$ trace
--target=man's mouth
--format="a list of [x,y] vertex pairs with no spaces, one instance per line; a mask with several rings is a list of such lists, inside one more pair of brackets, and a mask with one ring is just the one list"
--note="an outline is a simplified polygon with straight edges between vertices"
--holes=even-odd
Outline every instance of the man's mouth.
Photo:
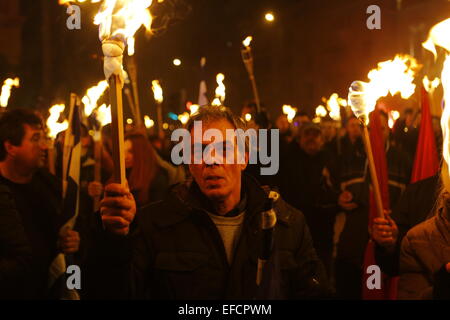
[[224,179],[223,177],[215,175],[211,175],[206,177],[205,176],[205,181],[210,182],[216,182],[222,179]]

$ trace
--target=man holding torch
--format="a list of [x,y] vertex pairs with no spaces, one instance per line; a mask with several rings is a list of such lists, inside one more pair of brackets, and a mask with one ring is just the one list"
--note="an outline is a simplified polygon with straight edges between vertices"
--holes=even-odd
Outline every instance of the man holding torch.
[[[304,216],[286,203],[275,192],[264,188],[252,178],[242,173],[248,162],[248,150],[238,150],[236,137],[230,140],[212,142],[200,138],[200,149],[212,148],[216,151],[206,158],[198,154],[194,154],[189,168],[193,179],[173,188],[163,201],[147,206],[136,212],[135,202],[126,187],[116,184],[106,186],[107,195],[101,204],[101,213],[104,230],[98,233],[91,259],[91,270],[95,270],[95,276],[98,298],[203,299],[271,299],[320,298],[328,295],[328,288],[322,264],[316,255]],[[190,120],[186,127],[194,137],[194,121],[202,122],[201,137],[208,128],[218,130],[225,136],[226,130],[243,128],[243,123],[225,107],[203,107]],[[259,255],[262,238],[268,234],[261,229],[262,217],[269,197],[273,199],[273,211],[276,215],[275,226],[271,225],[273,229],[273,246],[265,248],[263,257]],[[245,153],[245,162],[239,165],[236,161],[229,163],[223,157],[223,149],[236,160],[241,152]],[[197,149],[197,138],[192,138],[190,144]],[[117,197],[108,196],[108,192],[122,195]]]

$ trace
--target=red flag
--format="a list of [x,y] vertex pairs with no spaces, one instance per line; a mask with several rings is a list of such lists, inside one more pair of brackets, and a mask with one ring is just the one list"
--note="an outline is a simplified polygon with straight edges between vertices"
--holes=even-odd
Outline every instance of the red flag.
[[[370,138],[375,166],[384,210],[388,210],[390,206],[389,201],[388,178],[388,174],[386,157],[384,140],[382,134],[379,110],[375,109],[370,115]],[[362,298],[365,300],[371,300],[394,299],[396,296],[396,283],[397,279],[388,277],[382,273],[381,285],[381,289],[369,289],[367,281],[371,274],[367,274],[367,268],[372,265],[377,265],[375,258],[375,243],[370,239],[365,252],[363,267],[363,279],[362,289],[363,287]],[[370,195],[369,228],[371,227],[373,219],[377,216],[377,208],[373,191],[371,190]]]
[[430,102],[428,92],[422,87],[421,93],[422,95],[422,113],[421,122],[417,147],[415,157],[411,180],[412,183],[434,176],[439,170],[439,163],[437,151],[430,110]]

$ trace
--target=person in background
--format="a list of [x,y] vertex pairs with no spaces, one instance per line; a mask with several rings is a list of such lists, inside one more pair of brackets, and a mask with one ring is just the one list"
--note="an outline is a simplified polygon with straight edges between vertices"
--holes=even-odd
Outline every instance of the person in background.
[[[169,186],[168,177],[166,171],[162,169],[158,162],[153,148],[150,143],[144,135],[140,133],[132,133],[126,134],[125,143],[125,163],[127,179],[132,193],[135,197],[138,207],[163,199],[163,197]],[[103,191],[103,186],[97,182],[91,182],[89,186],[89,194],[93,197],[97,195],[101,195]]]
[[304,214],[311,233],[314,245],[318,255],[321,259],[329,276],[332,274],[333,237],[335,217],[338,210],[337,199],[338,192],[333,185],[327,165],[331,159],[328,152],[323,149],[324,143],[323,133],[318,125],[311,123],[302,125],[300,137],[289,145],[288,153],[281,163],[281,193],[288,203],[298,209]]
[[[342,144],[342,154],[338,161],[338,169],[341,192],[338,201],[340,206],[345,212],[345,220],[337,247],[336,268],[336,286],[338,298],[346,299],[360,299],[362,291],[361,284],[364,254],[369,238],[368,226],[370,201],[369,196],[370,176],[368,172],[366,156],[362,142],[356,133],[360,133],[359,124],[357,118],[351,118],[347,125],[348,134],[347,143]],[[386,159],[388,174],[389,197],[390,203],[395,204],[411,179],[412,160],[402,148],[391,144],[387,113],[380,111],[380,120],[386,153]],[[356,143],[351,143],[351,136]]]
[[10,191],[24,228],[26,236],[31,247],[32,261],[30,265],[31,272],[16,285],[16,289],[22,291],[22,295],[17,298],[30,299],[40,299],[57,298],[48,286],[49,280],[49,268],[53,260],[59,252],[70,254],[76,253],[79,249],[80,239],[78,232],[66,229],[60,232],[60,227],[67,221],[69,212],[62,214],[61,181],[44,169],[47,146],[45,139],[41,118],[31,110],[23,109],[13,109],[3,113],[0,118],[0,184],[7,186]]

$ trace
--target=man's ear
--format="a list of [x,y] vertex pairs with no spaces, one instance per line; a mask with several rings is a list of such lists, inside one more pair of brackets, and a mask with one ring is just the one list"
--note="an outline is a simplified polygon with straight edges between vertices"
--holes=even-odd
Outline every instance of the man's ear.
[[16,155],[16,151],[17,147],[13,145],[8,141],[5,141],[4,143],[4,147],[8,156],[9,154],[11,157],[15,157]]
[[245,157],[245,163],[241,164],[240,165],[241,171],[244,171],[248,165],[249,159],[249,153],[247,152],[244,153]]

